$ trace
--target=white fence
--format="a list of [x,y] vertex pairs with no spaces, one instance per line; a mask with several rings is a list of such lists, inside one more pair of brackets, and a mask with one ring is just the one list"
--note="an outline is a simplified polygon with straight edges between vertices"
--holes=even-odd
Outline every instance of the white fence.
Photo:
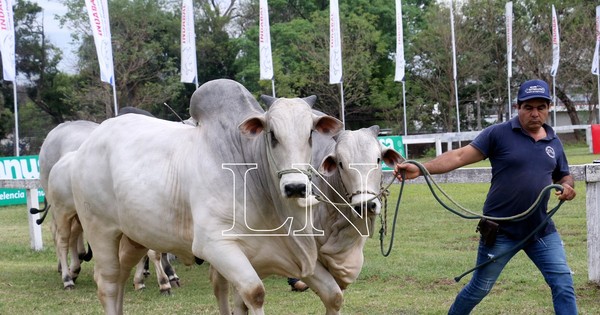
[[[446,133],[426,134],[402,136],[402,140],[405,147],[406,155],[410,151],[407,146],[414,144],[418,144],[435,143],[436,152],[436,156],[443,154],[442,143],[446,143],[448,150],[452,150],[454,142],[460,143],[462,141],[472,141],[482,131],[467,131],[469,132],[451,133]],[[591,154],[592,150],[591,131],[591,125],[567,125],[565,126],[552,127],[558,134],[569,132],[580,129],[586,130],[586,140]]]
[[[600,283],[600,164],[588,164],[584,165],[577,165],[569,167],[572,175],[578,181],[585,181],[586,185],[586,209],[587,231],[588,259],[588,279],[593,282]],[[27,192],[27,207],[31,244],[31,248],[35,250],[39,250],[43,249],[41,227],[35,223],[40,214],[29,214],[29,208],[39,208],[38,195],[37,189],[40,187],[38,180],[0,180],[0,188],[25,188]],[[489,183],[491,180],[491,168],[462,168],[445,174],[433,175],[434,180],[439,183]],[[392,172],[384,172],[384,183],[389,183],[392,179]],[[423,176],[409,182],[413,183],[424,183]]]

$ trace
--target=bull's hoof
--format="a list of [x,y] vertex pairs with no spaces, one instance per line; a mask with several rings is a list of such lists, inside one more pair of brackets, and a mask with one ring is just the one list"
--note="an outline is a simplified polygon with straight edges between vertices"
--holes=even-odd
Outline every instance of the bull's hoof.
[[144,290],[145,288],[145,284],[141,283],[143,284],[134,284],[134,290],[137,291]]
[[160,294],[164,296],[170,296],[171,294],[171,290],[169,289],[163,289],[165,290],[160,290]]
[[74,284],[65,284],[64,286],[64,290],[67,291],[73,290],[75,288]]
[[178,277],[174,277],[170,279],[169,278],[169,282],[171,286],[172,287],[180,287],[180,282]]

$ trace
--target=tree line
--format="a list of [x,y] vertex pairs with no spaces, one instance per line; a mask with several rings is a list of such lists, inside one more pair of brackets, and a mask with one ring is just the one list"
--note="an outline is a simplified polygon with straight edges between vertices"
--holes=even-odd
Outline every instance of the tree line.
[[[77,57],[75,73],[64,73],[57,68],[64,54],[47,39],[41,22],[42,10],[36,3],[25,0],[16,2],[14,9],[18,85],[20,144],[22,154],[37,154],[47,132],[59,123],[69,120],[84,119],[99,122],[113,116],[112,86],[100,81],[96,52],[84,0],[60,0],[69,10],[55,22],[71,31]],[[109,9],[118,105],[145,109],[160,118],[178,120],[177,115],[187,119],[189,100],[196,86],[180,83],[180,0],[109,0]],[[556,96],[565,107],[573,124],[596,123],[597,102],[596,77],[590,73],[595,37],[595,2],[573,0],[549,1],[514,0],[513,75],[510,88],[514,99],[520,82],[532,78],[542,78],[551,84],[551,4],[557,8],[561,38],[561,60],[556,80]],[[396,38],[395,2],[387,0],[340,0],[339,4],[342,36],[344,97],[347,129],[354,129],[377,124],[398,134],[403,134],[403,103],[400,83],[394,81]],[[408,134],[457,131],[452,64],[449,3],[430,0],[406,0],[402,2],[406,71],[406,110]],[[507,119],[508,103],[504,2],[491,0],[464,0],[457,3],[454,9],[457,73],[461,131],[481,129],[487,125],[484,116],[495,115],[500,122]],[[329,85],[329,0],[269,0],[269,9],[275,88],[278,97],[318,95],[317,108],[337,117],[341,100],[338,85]],[[194,0],[198,74],[199,84],[218,78],[228,78],[240,82],[256,95],[272,94],[270,81],[259,80],[258,23],[258,0]],[[14,128],[12,83],[4,81],[0,83],[0,134],[2,155],[13,155],[10,137]],[[588,104],[590,111],[578,116],[574,107],[577,103]]]

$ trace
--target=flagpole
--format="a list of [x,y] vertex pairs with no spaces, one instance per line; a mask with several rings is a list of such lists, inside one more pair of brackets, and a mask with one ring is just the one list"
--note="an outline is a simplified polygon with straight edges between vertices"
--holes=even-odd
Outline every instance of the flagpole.
[[[407,126],[406,107],[406,98],[405,81],[402,81],[402,85],[403,103],[403,120],[404,130],[404,134],[405,138],[408,134],[407,131]],[[409,157],[408,156],[407,144],[405,142],[404,144],[404,148],[405,158]]]
[[275,84],[274,79],[271,80],[272,86],[272,96],[275,97],[276,97]]
[[596,122],[600,124],[600,71],[597,75],[597,81],[598,91],[597,89],[598,95],[598,114]]
[[116,117],[118,114],[117,94],[116,89],[116,83],[113,83],[112,86],[113,93],[114,111],[114,116]]
[[[460,117],[459,110],[458,95],[457,74],[456,51],[455,39],[454,24],[454,19],[453,8],[454,0],[450,5],[451,30],[452,49],[453,65],[453,74],[455,90],[456,113],[457,127],[457,132],[459,133],[461,132],[460,127]],[[459,147],[461,146],[461,142],[459,139]]]
[[556,95],[556,83],[555,76],[553,76],[553,114],[553,127],[556,127],[556,112],[557,108]]
[[508,101],[508,120],[512,119],[512,107],[511,88],[512,66],[512,16],[513,6],[512,1],[508,1],[505,6],[505,17],[506,31],[507,57],[506,55],[507,63],[507,79]]
[[13,83],[13,92],[14,96],[13,97],[14,103],[15,123],[15,156],[20,156],[19,138],[18,115],[17,91],[16,77]]
[[339,84],[340,90],[340,98],[341,102],[340,103],[341,107],[340,110],[340,119],[342,122],[343,129],[347,129],[345,127],[345,112],[344,95],[343,82],[342,80]]

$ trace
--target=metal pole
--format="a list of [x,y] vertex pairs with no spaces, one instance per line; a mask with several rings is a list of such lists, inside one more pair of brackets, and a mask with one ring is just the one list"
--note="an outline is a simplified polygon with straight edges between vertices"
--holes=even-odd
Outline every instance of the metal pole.
[[510,84],[511,81],[509,76],[507,80],[508,82],[507,88],[508,90],[508,112],[509,116],[508,119],[509,121],[512,117],[512,104]]
[[340,96],[341,100],[340,107],[341,105],[340,112],[340,118],[342,122],[344,131],[345,129],[345,112],[344,97],[343,82],[341,82],[339,83],[340,89]]
[[600,70],[598,74],[597,73],[598,95],[598,110],[599,112],[596,121],[599,125],[600,123]]
[[553,76],[553,127],[556,127],[556,113],[557,107],[556,96],[555,87],[556,85],[555,76]]
[[13,93],[14,105],[15,125],[15,133],[14,137],[15,141],[15,156],[20,156],[19,138],[18,113],[17,94],[16,77],[13,83]]
[[[406,82],[402,81],[402,85],[403,103],[403,115],[404,133],[405,138],[408,135],[407,130],[407,126],[406,107],[406,96],[405,83]],[[408,156],[407,144],[404,144],[404,150],[405,156],[403,157],[407,158]]]
[[275,97],[276,97],[275,86],[274,79],[271,79],[272,85],[272,96]]
[[114,108],[114,116],[116,117],[118,113],[117,97],[116,94],[116,83],[113,82],[112,86],[113,90],[113,94]]

